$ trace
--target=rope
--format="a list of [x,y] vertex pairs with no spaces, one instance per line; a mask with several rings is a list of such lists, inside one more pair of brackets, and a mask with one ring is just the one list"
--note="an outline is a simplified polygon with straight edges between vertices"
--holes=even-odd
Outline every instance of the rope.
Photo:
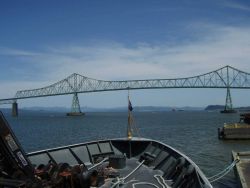
[[[219,180],[220,179],[227,175],[235,166],[239,161],[239,159],[235,159],[230,165],[220,172],[208,178],[207,179],[212,183]],[[132,180],[128,181],[130,182],[124,183],[127,178],[128,178],[142,166],[145,161],[144,159],[139,165],[126,176],[122,178],[117,178],[117,181],[110,187],[112,188],[116,187],[118,184],[118,188],[121,183],[125,184],[129,184],[127,183],[134,181],[138,181],[136,180]],[[168,184],[167,185],[164,179],[161,175],[154,175],[154,179],[155,177],[157,181],[162,187],[163,188],[171,188]],[[146,182],[138,182],[132,184],[133,188],[135,188],[136,185],[140,185],[144,184],[145,185],[149,185],[154,187],[159,188],[158,186],[152,183]],[[99,163],[91,167],[90,169],[92,169],[106,161],[107,159],[105,158]],[[202,186],[203,188],[203,184],[200,182],[199,175],[197,174],[199,182]]]
[[[141,135],[136,123],[136,121],[134,121],[134,118],[132,113],[130,117],[131,117],[131,123],[132,121],[131,127],[133,132],[135,128],[135,131],[138,137],[141,137]],[[134,129],[133,130],[133,128],[134,128]]]
[[[144,159],[139,165],[126,176],[122,178],[120,178],[118,177],[116,182],[111,186],[111,188],[115,188],[117,186],[119,187],[120,184],[127,184],[133,181],[139,181],[137,180],[131,180],[126,183],[125,182],[126,179],[128,178],[134,173],[142,166],[145,161]],[[168,185],[167,185],[164,179],[161,175],[154,175],[154,177],[157,181],[162,187],[163,188],[172,188]],[[152,183],[148,182],[137,182],[132,184],[133,188],[135,188],[136,185],[140,185],[145,184],[143,185],[148,185],[152,186],[156,188],[161,188],[156,185]]]
[[125,180],[129,177],[142,166],[145,161],[144,159],[137,167],[126,176],[122,178],[117,178],[117,182],[114,183],[111,188],[113,188],[117,185],[118,185],[122,183],[124,183]]
[[135,185],[143,185],[141,184],[145,185],[149,185],[152,186],[156,188],[160,188],[158,186],[152,183],[146,182],[140,182],[132,184],[132,187],[135,188]]
[[144,159],[136,168],[125,177],[123,179],[124,181],[130,176],[137,170],[142,166],[145,161]]
[[[236,159],[226,168],[222,171],[218,173],[213,176],[209,177],[208,180],[212,183],[219,180],[220,179],[227,175],[234,167],[239,161],[239,159]],[[125,180],[129,177],[142,166],[145,161],[144,159],[137,167],[126,176],[122,178],[117,178],[117,182],[114,183],[111,188],[113,188],[117,186],[118,184],[118,188],[120,184],[125,182]],[[154,175],[154,179],[155,177],[157,181],[162,187],[163,188],[171,188],[168,184],[167,185],[164,179],[161,175]],[[135,188],[136,185],[147,185],[152,186],[156,188],[160,188],[160,187],[152,183],[148,182],[137,182],[132,184],[132,187]],[[200,185],[203,187],[203,184],[200,182],[199,175],[197,174]],[[128,182],[124,184],[128,184],[131,180]],[[133,181],[137,181],[138,180],[133,180]]]
[[123,178],[117,178],[117,182],[116,182],[110,187],[112,188],[116,187],[117,184],[119,188],[119,184],[123,183],[125,182],[121,179]]
[[[167,183],[166,185],[165,179],[160,175],[154,175],[154,176],[160,185],[164,188],[171,188]],[[157,178],[159,177],[162,181],[162,182]]]
[[[154,177],[157,181],[162,187],[163,188],[171,188],[170,186],[166,184],[164,178],[160,175],[154,175]],[[135,188],[136,185],[148,185],[152,186],[156,188],[160,188],[160,187],[152,183],[148,182],[137,182],[139,183],[134,183],[133,182],[132,187]],[[160,181],[161,179],[162,181],[162,182]]]
[[239,161],[239,159],[235,159],[231,164],[222,171],[218,173],[213,176],[209,177],[208,180],[212,183],[219,180],[220,179],[227,175],[235,166]]
[[108,160],[108,158],[104,158],[103,160],[96,164],[90,167],[88,170],[94,169],[96,167],[102,164]]

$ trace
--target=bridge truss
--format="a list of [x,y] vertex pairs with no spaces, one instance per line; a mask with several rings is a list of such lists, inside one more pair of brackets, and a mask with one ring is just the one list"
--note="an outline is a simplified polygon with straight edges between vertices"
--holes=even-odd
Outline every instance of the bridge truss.
[[[186,78],[164,79],[131,80],[121,81],[107,81],[94,79],[83,76],[75,73],[64,79],[58,82],[46,87],[36,89],[26,90],[17,91],[16,95],[12,98],[6,99],[0,99],[0,104],[13,101],[12,103],[19,99],[25,99],[30,98],[51,96],[73,94],[77,100],[72,100],[79,104],[77,93],[99,92],[106,91],[124,90],[131,89],[129,90],[140,89],[150,89],[173,88],[227,88],[226,108],[232,108],[232,104],[230,92],[230,88],[239,89],[250,89],[250,73],[242,71],[230,66],[226,66],[221,68],[214,71],[208,73]],[[72,106],[79,106],[76,104],[72,104]]]

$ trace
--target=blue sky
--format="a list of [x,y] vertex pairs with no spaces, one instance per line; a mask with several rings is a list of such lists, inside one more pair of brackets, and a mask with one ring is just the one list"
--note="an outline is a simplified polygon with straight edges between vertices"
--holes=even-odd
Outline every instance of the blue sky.
[[[17,90],[36,88],[46,86],[64,78],[75,72],[89,77],[106,80],[120,80],[158,78],[169,78],[193,76],[211,71],[226,65],[230,65],[250,73],[250,2],[246,0],[199,0],[195,1],[145,0],[118,1],[114,0],[96,1],[77,0],[73,1],[59,0],[45,0],[35,1],[31,0],[13,1],[1,0],[0,5],[0,85],[1,89],[0,98],[8,98],[14,96]],[[226,91],[222,90],[192,89],[178,89],[172,90],[167,89],[163,90],[153,90],[135,91],[131,93],[134,105],[200,106],[205,106],[209,104],[224,104]],[[90,94],[80,94],[81,106],[103,107],[126,106],[126,91]],[[21,106],[70,106],[72,96],[62,96],[25,100],[20,101]],[[250,101],[246,103],[245,98],[249,95],[249,91],[234,90],[232,93],[235,106],[244,105],[250,105]]]

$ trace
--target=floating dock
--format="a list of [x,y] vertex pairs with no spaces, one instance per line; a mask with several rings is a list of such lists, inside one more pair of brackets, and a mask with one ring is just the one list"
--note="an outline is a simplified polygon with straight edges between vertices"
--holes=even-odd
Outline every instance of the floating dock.
[[235,123],[231,124],[223,124],[225,125],[221,128],[218,128],[218,137],[219,139],[232,140],[239,140],[250,139],[250,125],[242,123]]
[[250,151],[244,152],[238,152],[232,151],[232,155],[233,159],[234,160],[238,159],[240,161],[236,164],[235,169],[235,174],[238,180],[239,186],[243,188],[250,188],[250,155]]
[[232,140],[246,139],[250,139],[250,113],[240,114],[240,121],[237,123],[225,123],[223,127],[222,128],[218,128],[218,137],[219,139]]

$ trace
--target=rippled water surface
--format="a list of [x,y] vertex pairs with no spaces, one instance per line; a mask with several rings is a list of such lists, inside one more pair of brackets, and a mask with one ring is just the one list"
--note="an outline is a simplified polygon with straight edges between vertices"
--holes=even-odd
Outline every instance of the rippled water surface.
[[[226,122],[238,122],[239,118],[239,114],[221,114],[217,112],[140,112],[134,113],[134,118],[141,136],[161,141],[179,150],[189,156],[203,171],[208,177],[218,173],[231,163],[231,150],[237,151],[250,150],[250,141],[222,141],[217,139],[217,128],[222,126]],[[32,112],[21,112],[18,118],[14,118],[7,114],[7,118],[11,126],[24,148],[26,152],[28,152],[65,145],[100,139],[111,138],[124,137],[126,133],[127,113],[123,112],[115,113],[88,113],[84,116],[80,117],[67,117],[64,113]],[[215,184],[215,187],[236,187],[236,181],[233,173],[231,173]]]

